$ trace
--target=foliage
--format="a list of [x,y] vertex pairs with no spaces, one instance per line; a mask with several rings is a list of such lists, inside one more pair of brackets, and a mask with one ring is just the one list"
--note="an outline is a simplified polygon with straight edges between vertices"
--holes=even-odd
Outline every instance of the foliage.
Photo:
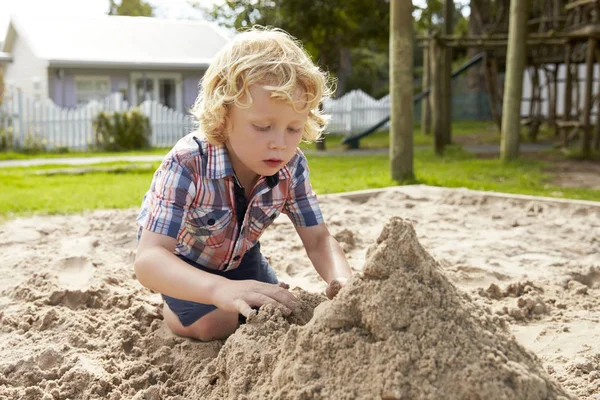
[[[426,0],[424,7],[414,5],[415,12],[413,13],[415,17],[415,32],[418,34],[426,34],[431,31],[436,30],[440,30],[444,22],[444,18],[443,17],[445,0]],[[464,17],[462,11],[467,5],[465,1],[455,0],[453,2],[454,9],[453,16],[454,34],[460,35],[468,33],[468,19]]]
[[[230,28],[243,29],[254,25],[273,26],[284,29],[303,42],[306,49],[320,65],[325,67],[338,78],[337,97],[346,92],[346,83],[352,72],[352,51],[367,48],[373,52],[386,54],[389,37],[389,0],[364,1],[360,0],[331,0],[325,1],[303,0],[227,0],[221,5],[214,5],[211,11],[204,8],[209,18]],[[197,2],[196,6],[202,8]]]
[[106,151],[124,151],[128,150],[141,149],[149,147],[149,141],[151,134],[151,128],[149,119],[137,109],[129,112],[114,112],[112,115],[104,112],[99,113],[93,123],[96,142],[95,144],[96,148]]
[[150,4],[142,0],[122,0],[118,6],[114,0],[109,0],[110,7],[107,15],[134,16],[138,16],[153,17],[154,13],[153,6]]
[[[32,133],[28,133],[19,144],[19,152],[23,154],[36,155],[45,152],[47,148],[47,143],[45,139]],[[9,125],[6,129],[0,127],[0,151],[5,152],[15,150],[14,141],[14,134],[12,126]]]
[[40,153],[45,152],[47,148],[47,144],[46,139],[31,133],[28,133],[25,137],[22,144],[22,151],[27,154],[36,154]]
[[389,56],[387,51],[383,52],[367,46],[359,48],[353,49],[351,53],[352,63],[352,72],[348,80],[346,88],[347,92],[354,90],[359,89],[377,99],[383,97],[389,93]]
[[9,126],[8,129],[3,129],[5,128],[0,127],[0,151],[6,151],[12,149],[13,143],[13,130],[11,126]]

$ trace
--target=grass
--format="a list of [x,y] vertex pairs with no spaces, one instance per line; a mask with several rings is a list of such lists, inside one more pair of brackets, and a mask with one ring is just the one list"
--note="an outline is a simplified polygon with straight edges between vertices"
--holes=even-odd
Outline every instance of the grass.
[[[0,168],[0,219],[35,213],[50,214],[62,214],[102,208],[126,208],[139,206],[144,194],[148,189],[155,169],[160,163],[153,163],[149,166],[115,172],[98,171],[80,175],[39,175],[37,172],[70,167],[62,165],[52,165],[24,168]],[[548,184],[549,178],[543,171],[548,165],[545,161],[521,160],[505,164],[496,159],[480,159],[456,146],[450,146],[443,158],[436,157],[430,149],[415,150],[416,183],[438,186],[471,188],[472,189],[600,201],[600,192],[596,190],[563,188]],[[399,184],[390,178],[387,154],[363,156],[309,156],[312,184],[316,191],[321,194],[384,187]],[[105,163],[100,166],[125,166],[127,163]]]
[[[452,134],[454,142],[460,144],[499,144],[501,139],[500,134],[495,124],[490,121],[459,121],[452,124]],[[367,136],[360,140],[360,149],[380,149],[389,147],[389,131],[378,131]],[[416,147],[433,147],[433,138],[432,134],[424,134],[421,130],[420,124],[416,124],[413,133],[413,145]],[[326,143],[327,150],[334,151],[343,151],[348,148],[341,143],[345,136],[338,134],[327,134]],[[554,134],[547,127],[542,127],[538,135],[538,142],[549,142]],[[528,137],[526,128],[523,128],[521,137],[523,143],[531,142]],[[311,150],[316,149],[315,144],[304,144],[302,148]]]
[[171,148],[152,148],[152,149],[118,152],[77,152],[55,153],[37,153],[27,154],[15,152],[14,151],[0,152],[0,161],[9,160],[21,160],[43,158],[79,158],[118,156],[147,155],[165,155]]

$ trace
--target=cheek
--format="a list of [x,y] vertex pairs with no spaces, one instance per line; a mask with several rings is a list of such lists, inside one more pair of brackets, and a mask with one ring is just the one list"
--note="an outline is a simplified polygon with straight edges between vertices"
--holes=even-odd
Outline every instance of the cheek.
[[287,139],[286,140],[287,143],[285,144],[289,147],[298,147],[302,139],[302,134],[298,133],[299,134],[288,135]]

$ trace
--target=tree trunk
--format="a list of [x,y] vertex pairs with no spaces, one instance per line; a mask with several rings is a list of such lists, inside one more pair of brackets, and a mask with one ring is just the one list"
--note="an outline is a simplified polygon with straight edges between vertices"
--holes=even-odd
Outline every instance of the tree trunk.
[[413,87],[412,83],[413,73],[413,34],[412,1],[406,0],[390,0],[390,82],[391,104],[390,153],[390,166],[392,179],[399,181],[414,179],[413,164]]
[[349,48],[341,48],[339,53],[340,61],[340,65],[337,71],[337,81],[335,97],[339,98],[346,93],[346,89],[348,81],[351,75],[352,69],[352,63],[351,52]]
[[519,148],[520,124],[520,114],[522,97],[523,77],[525,64],[526,50],[527,24],[528,4],[530,0],[510,1],[509,31],[508,46],[507,50],[506,79],[504,90],[501,145],[501,159],[505,161],[518,158]]
[[[431,105],[431,92],[430,95],[424,97],[421,101],[421,130],[424,135],[429,135],[431,132],[431,117],[430,113]],[[423,70],[422,91],[428,90],[430,85],[430,70],[429,53],[429,49],[426,45],[423,49]]]
[[[482,25],[483,24],[483,20],[488,18],[487,11],[491,8],[480,5],[481,0],[470,0],[470,15],[468,23],[469,31],[469,35],[478,36],[484,33]],[[486,82],[481,71],[481,67],[472,67],[467,71],[468,81],[468,87],[471,92],[483,92],[487,90],[486,86]],[[471,59],[482,50],[475,48],[467,48],[467,55],[468,59]]]
[[497,85],[497,74],[494,72],[498,70],[496,66],[497,62],[496,59],[488,53],[485,58],[485,78],[487,87],[488,95],[492,117],[496,124],[498,131],[502,130],[501,129],[501,116],[499,112],[498,105],[498,98],[497,94],[498,90]]

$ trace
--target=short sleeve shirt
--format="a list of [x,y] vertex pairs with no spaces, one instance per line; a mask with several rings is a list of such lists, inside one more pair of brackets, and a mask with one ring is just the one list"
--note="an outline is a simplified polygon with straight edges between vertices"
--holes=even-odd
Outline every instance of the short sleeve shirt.
[[235,175],[225,145],[216,146],[209,143],[204,136],[192,133],[181,139],[167,155],[155,173],[149,191],[145,194],[137,221],[141,228],[177,239],[175,253],[206,267],[224,271],[236,269],[246,251],[255,245],[265,230],[281,212],[285,213],[296,226],[308,227],[323,223],[323,217],[309,179],[309,168],[304,154],[298,149],[292,158],[277,174],[267,177],[261,176],[253,189],[252,197],[247,200],[247,208],[241,224],[238,223],[235,204]]

